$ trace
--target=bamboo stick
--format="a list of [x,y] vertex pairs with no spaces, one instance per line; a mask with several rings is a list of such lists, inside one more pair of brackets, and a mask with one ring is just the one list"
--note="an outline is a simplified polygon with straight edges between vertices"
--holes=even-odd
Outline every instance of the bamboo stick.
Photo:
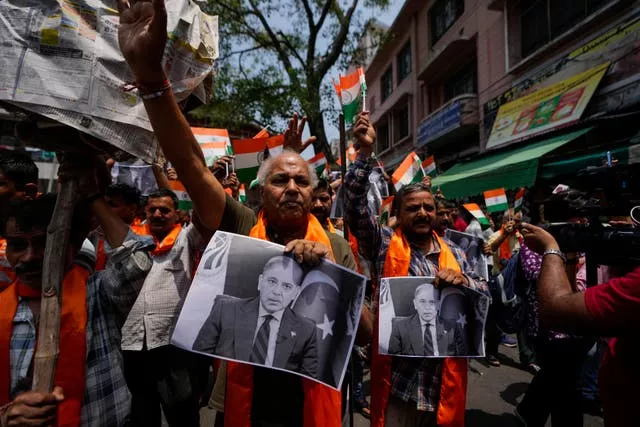
[[77,195],[78,185],[77,180],[73,179],[61,182],[52,218],[48,227],[43,267],[41,310],[38,338],[38,345],[34,360],[34,367],[33,390],[41,392],[52,392],[54,385],[54,379],[59,350],[60,317],[62,297],[62,283],[65,267],[67,250],[72,221],[72,217]]

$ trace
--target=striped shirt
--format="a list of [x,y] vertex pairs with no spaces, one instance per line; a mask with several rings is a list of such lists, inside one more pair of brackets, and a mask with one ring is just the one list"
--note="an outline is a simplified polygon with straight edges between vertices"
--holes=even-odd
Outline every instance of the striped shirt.
[[[366,196],[368,183],[368,177],[376,163],[374,159],[364,159],[359,155],[346,173],[344,183],[346,194],[346,206],[345,215],[349,228],[358,240],[360,252],[368,259],[375,263],[376,282],[382,277],[386,256],[394,230],[379,223],[377,215],[369,210]],[[443,359],[412,359],[400,357],[392,357],[391,394],[403,400],[416,402],[416,410],[434,412],[437,408],[439,399]],[[439,269],[438,262],[441,249],[434,238],[433,250],[426,254],[412,244],[408,276],[435,276]],[[486,291],[486,283],[477,280],[468,263],[464,252],[454,243],[444,237],[442,240],[448,245],[461,268],[469,280],[471,288]],[[379,287],[376,287],[376,294],[373,299],[373,308],[376,313],[379,299]]]
[[[121,426],[130,412],[131,397],[124,378],[120,348],[120,330],[127,312],[134,302],[139,292],[145,277],[151,266],[151,261],[146,251],[153,248],[153,241],[147,238],[143,238],[129,232],[125,243],[114,251],[105,270],[91,275],[87,282],[87,314],[86,337],[87,343],[85,388],[81,412],[81,426]],[[19,299],[17,310],[14,317],[10,348],[11,398],[30,389],[32,380],[32,363],[36,342],[36,322],[26,300]],[[75,262],[82,266],[91,269],[83,260],[77,258]],[[63,359],[57,363],[64,363]]]

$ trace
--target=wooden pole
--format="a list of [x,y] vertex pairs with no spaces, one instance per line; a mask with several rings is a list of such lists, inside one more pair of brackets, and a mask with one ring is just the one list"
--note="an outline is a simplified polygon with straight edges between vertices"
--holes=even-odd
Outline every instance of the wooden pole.
[[[340,147],[341,170],[342,186],[344,186],[344,181],[346,174],[347,165],[346,150],[346,132],[344,114],[340,113],[339,116]],[[343,211],[343,216],[344,217],[346,205],[345,200],[345,192],[343,187],[340,192],[341,200],[338,202],[341,204]],[[349,233],[347,225],[343,218],[344,238],[348,241]]]
[[76,180],[69,180],[61,183],[52,217],[48,227],[43,265],[41,312],[38,336],[38,345],[34,360],[34,367],[33,390],[41,392],[52,392],[54,385],[54,379],[59,350],[60,315],[62,298],[62,283],[66,262],[66,257],[74,207],[76,202],[78,190],[78,184]]

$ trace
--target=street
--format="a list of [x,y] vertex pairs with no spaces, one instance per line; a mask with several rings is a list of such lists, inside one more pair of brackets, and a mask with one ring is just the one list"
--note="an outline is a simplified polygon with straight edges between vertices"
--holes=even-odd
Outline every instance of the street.
[[[522,398],[533,375],[520,369],[517,364],[518,356],[517,348],[506,348],[501,346],[500,351],[503,356],[501,367],[489,367],[480,360],[474,359],[470,361],[468,398],[467,402],[466,421],[467,426],[480,426],[517,427],[521,425],[513,414],[514,408]],[[213,425],[214,411],[203,407],[201,425],[209,427]],[[600,427],[604,426],[602,418],[585,415],[584,420],[584,427]],[[368,427],[370,422],[359,414],[355,414],[354,421],[354,427]],[[368,382],[365,382],[365,391],[368,391]],[[344,425],[349,426],[348,419]],[[551,426],[550,420],[546,426]]]

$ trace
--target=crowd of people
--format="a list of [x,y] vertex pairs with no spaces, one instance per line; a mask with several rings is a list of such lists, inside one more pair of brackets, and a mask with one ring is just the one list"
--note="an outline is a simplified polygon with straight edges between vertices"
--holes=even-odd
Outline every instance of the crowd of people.
[[[486,214],[492,226],[486,227],[464,207],[432,188],[430,178],[403,187],[395,195],[392,216],[384,225],[370,202],[371,174],[381,167],[374,154],[376,132],[366,112],[359,114],[351,132],[359,152],[343,178],[323,180],[299,154],[304,144],[295,125],[288,128],[284,153],[263,160],[258,174],[260,206],[252,209],[239,201],[239,181],[229,170],[230,156],[207,166],[200,147],[178,105],[161,64],[167,36],[164,2],[120,2],[119,45],[134,75],[160,147],[170,164],[153,165],[158,189],[142,198],[139,189],[110,181],[108,156],[65,156],[60,165],[59,181],[78,181],[78,197],[64,254],[58,362],[52,392],[32,391],[42,309],[43,263],[57,196],[37,193],[38,169],[25,152],[0,151],[0,366],[0,425],[160,426],[163,417],[170,426],[200,426],[200,407],[207,405],[216,410],[216,426],[341,426],[349,400],[375,426],[464,426],[469,359],[458,357],[411,358],[379,354],[376,319],[381,277],[434,277],[434,288],[465,287],[493,297],[486,323],[486,364],[498,368],[501,362],[500,345],[519,348],[521,367],[535,375],[515,413],[524,426],[543,426],[550,417],[554,426],[581,426],[584,411],[603,413],[607,426],[631,426],[640,424],[632,405],[640,375],[637,365],[640,268],[608,269],[597,285],[586,280],[586,261],[580,254],[564,254],[552,235],[535,225],[554,220],[552,211],[530,207],[526,223],[513,208],[498,216]],[[347,385],[339,391],[298,375],[237,362],[217,360],[171,346],[171,335],[205,245],[218,230],[283,244],[285,258],[279,262],[315,266],[324,258],[366,276],[369,295],[360,315]],[[524,309],[517,330],[507,330],[495,293],[496,280],[515,282]],[[478,274],[461,248],[445,236],[448,228],[483,239],[482,255],[490,265],[487,278]],[[179,178],[193,203],[192,213],[182,212],[169,181]],[[363,392],[365,366],[370,368],[371,397]],[[332,218],[332,205],[344,203],[344,216]],[[433,299],[433,288],[423,288],[415,295]],[[336,187],[341,186],[343,200],[336,201]],[[433,313],[423,319],[428,332]],[[268,359],[266,351],[250,358]],[[566,206],[555,207],[566,215]],[[431,343],[429,354],[438,354]]]

